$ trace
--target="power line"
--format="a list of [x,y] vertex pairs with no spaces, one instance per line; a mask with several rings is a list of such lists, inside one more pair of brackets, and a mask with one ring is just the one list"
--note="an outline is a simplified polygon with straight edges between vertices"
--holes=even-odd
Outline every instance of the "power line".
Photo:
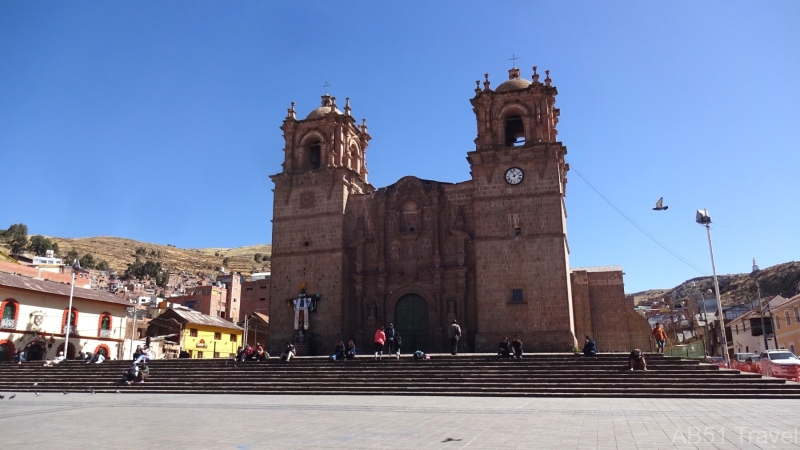
[[691,268],[704,275],[709,277],[709,274],[676,252],[671,249],[651,234],[627,215],[606,197],[596,188],[570,164],[570,169],[576,173],[583,181],[617,212],[641,232],[666,251]]
[[798,246],[791,244],[767,238],[752,234],[740,231],[724,225],[718,223],[714,223],[715,226],[721,227],[738,233],[758,239],[760,239],[783,245],[789,246],[791,247],[800,249],[800,246]]

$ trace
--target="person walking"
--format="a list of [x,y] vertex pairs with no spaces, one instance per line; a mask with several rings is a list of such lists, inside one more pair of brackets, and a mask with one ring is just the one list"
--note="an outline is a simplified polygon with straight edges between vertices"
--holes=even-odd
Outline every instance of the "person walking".
[[389,323],[389,324],[385,331],[386,339],[385,345],[386,345],[388,353],[392,354],[395,352],[394,339],[396,331],[394,327],[393,323]]
[[382,359],[383,347],[385,343],[386,339],[386,335],[384,331],[384,327],[380,327],[376,332],[374,336],[374,342],[375,360],[378,360]]
[[458,347],[458,342],[460,338],[461,334],[461,329],[459,325],[455,319],[454,319],[448,330],[451,348],[451,355],[457,355]]
[[657,344],[657,353],[664,353],[664,346],[666,339],[666,335],[665,331],[663,327],[660,323],[657,323],[656,326],[652,332],[653,337]]

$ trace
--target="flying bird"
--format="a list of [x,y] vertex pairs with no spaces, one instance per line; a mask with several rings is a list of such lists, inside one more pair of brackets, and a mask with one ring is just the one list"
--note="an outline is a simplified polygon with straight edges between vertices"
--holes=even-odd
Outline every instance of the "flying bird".
[[62,391],[64,395],[67,395],[69,393],[66,391]]
[[16,394],[14,394],[10,396],[9,399],[14,399],[16,396]]
[[661,197],[657,202],[655,207],[652,209],[659,211],[668,209],[668,206],[663,206],[663,197]]

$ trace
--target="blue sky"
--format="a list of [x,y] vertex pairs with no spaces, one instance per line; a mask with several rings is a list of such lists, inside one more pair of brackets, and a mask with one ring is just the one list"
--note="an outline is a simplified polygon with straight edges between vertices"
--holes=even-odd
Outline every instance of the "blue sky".
[[[408,174],[447,182],[469,179],[465,153],[474,148],[475,124],[469,101],[475,81],[487,71],[495,87],[506,78],[512,52],[527,79],[534,64],[551,71],[560,109],[559,138],[568,148],[568,163],[640,226],[705,273],[711,272],[705,231],[693,221],[696,208],[708,208],[717,225],[712,229],[719,273],[747,272],[754,256],[762,267],[797,259],[800,252],[798,192],[800,94],[800,2],[673,2],[443,2],[357,3],[176,1],[164,2],[5,2],[0,3],[0,160],[4,189],[0,190],[0,227],[23,221],[33,233],[67,237],[109,235],[183,247],[229,247],[271,242],[272,184],[268,176],[280,170],[283,142],[279,127],[292,100],[302,117],[318,105],[326,79],[341,103],[350,96],[354,117],[366,117],[373,140],[367,155],[371,183],[380,188]],[[663,250],[615,211],[573,171],[567,187],[568,229],[572,267],[622,264],[628,291],[671,286],[701,273]],[[663,195],[670,210],[658,214],[649,208]]]

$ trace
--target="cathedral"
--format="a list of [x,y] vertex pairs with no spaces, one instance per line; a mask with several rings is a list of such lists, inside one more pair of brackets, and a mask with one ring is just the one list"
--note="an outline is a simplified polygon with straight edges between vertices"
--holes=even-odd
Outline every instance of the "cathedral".
[[270,348],[274,350],[291,340],[310,354],[330,354],[336,342],[353,340],[362,351],[371,348],[374,331],[391,322],[402,336],[404,352],[447,350],[447,327],[456,319],[462,328],[461,351],[495,351],[501,338],[519,336],[528,352],[565,352],[582,345],[584,334],[594,336],[601,351],[646,348],[650,327],[625,301],[621,267],[570,268],[566,226],[567,148],[556,138],[560,111],[555,106],[557,91],[547,71],[542,82],[535,66],[530,80],[521,77],[519,68],[511,68],[508,79],[492,89],[488,74],[477,82],[471,102],[477,123],[475,148],[467,153],[471,178],[456,184],[407,176],[388,186],[377,188],[368,182],[367,153],[371,140],[365,120],[359,124],[352,116],[348,98],[340,111],[335,97],[323,94],[320,106],[299,119],[293,102],[281,127],[285,141],[283,169],[270,177],[274,181],[272,271],[270,314]]

